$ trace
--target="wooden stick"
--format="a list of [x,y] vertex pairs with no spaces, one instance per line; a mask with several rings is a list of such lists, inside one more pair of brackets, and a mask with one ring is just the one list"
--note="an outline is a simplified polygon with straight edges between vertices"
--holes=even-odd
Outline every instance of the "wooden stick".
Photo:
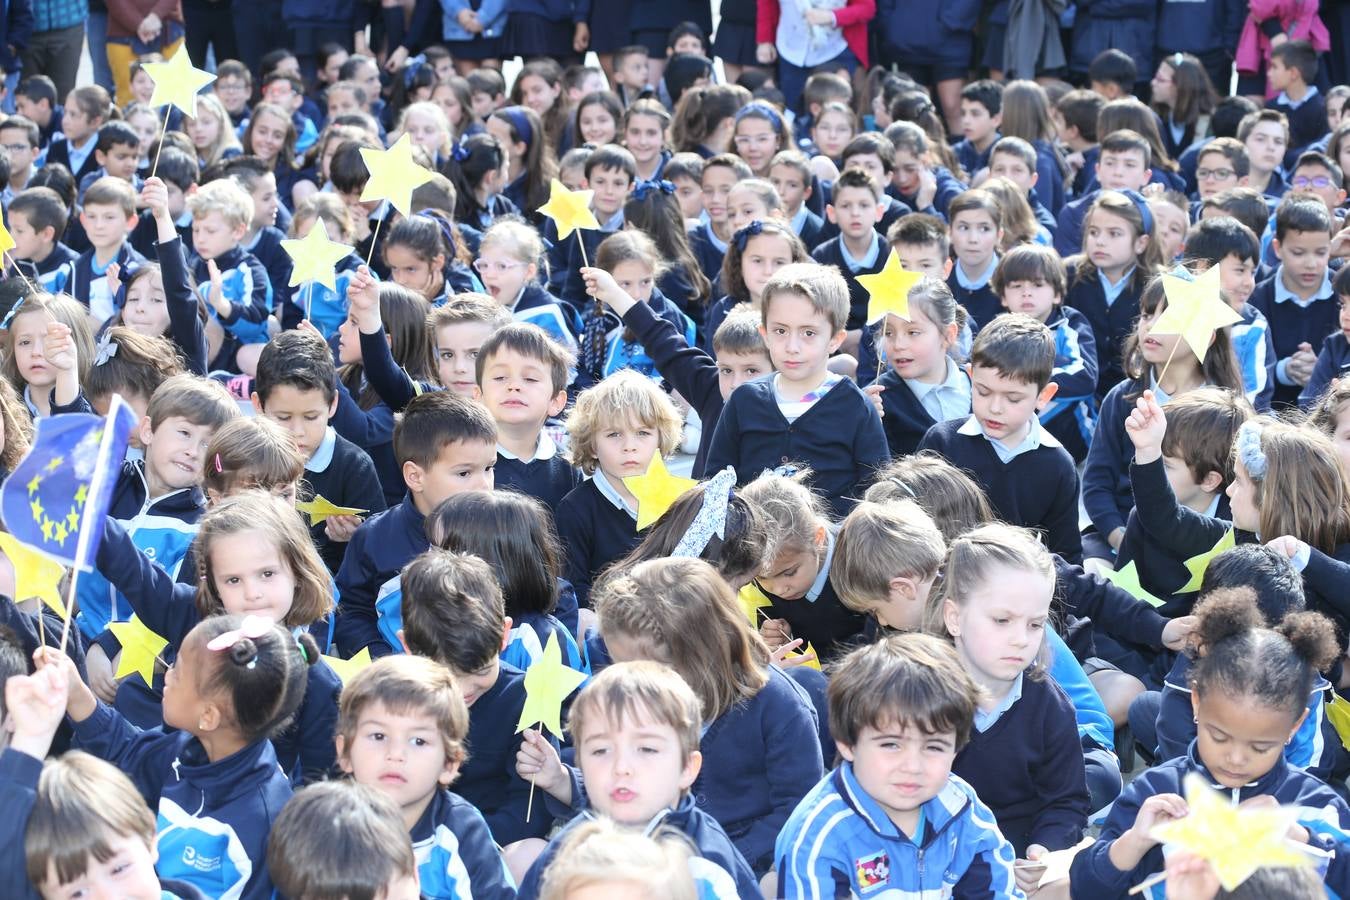
[[583,264],[586,268],[591,266],[588,260],[586,250],[582,236],[581,230],[577,229],[575,232],[583,260]]
[[306,285],[306,291],[304,311],[304,317],[307,321],[311,319],[312,305],[313,279]]
[[70,624],[75,612],[74,604],[76,591],[79,568],[72,565],[70,582],[68,586],[66,605],[66,614],[59,648],[59,652],[64,653],[66,648],[70,629]]
[[[530,780],[530,790],[527,803],[527,808],[526,823],[530,823],[532,812],[532,806],[535,787],[535,780],[536,776],[532,776]],[[536,729],[536,733],[542,737],[542,724]]]
[[156,148],[156,153],[150,177],[155,177],[157,171],[157,167],[163,147],[163,143],[166,136],[168,119],[173,108],[173,104],[165,104],[165,113],[158,144]]
[[1175,355],[1180,342],[1180,337],[1174,345],[1172,350],[1164,364],[1163,368],[1156,381],[1157,387],[1161,389],[1163,380],[1164,379],[1168,368]]
[[1129,890],[1127,895],[1132,896],[1144,892],[1153,886],[1166,880],[1166,872],[1160,872],[1151,876]]
[[371,236],[371,243],[365,263],[368,270],[370,268],[373,252],[377,242],[378,233],[384,219],[377,219],[376,225]]

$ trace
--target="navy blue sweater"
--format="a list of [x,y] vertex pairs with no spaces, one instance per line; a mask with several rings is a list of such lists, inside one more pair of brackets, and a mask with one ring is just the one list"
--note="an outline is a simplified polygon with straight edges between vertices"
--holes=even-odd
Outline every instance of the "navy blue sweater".
[[712,227],[710,223],[701,223],[688,231],[688,238],[691,250],[701,269],[709,280],[716,283],[722,268],[725,252],[714,245],[710,237]]
[[1316,365],[1307,385],[1303,388],[1299,396],[1299,406],[1304,409],[1312,407],[1327,389],[1333,380],[1344,376],[1350,369],[1350,343],[1343,332],[1338,331],[1325,339],[1321,347]]
[[813,473],[812,486],[826,499],[835,515],[842,515],[852,508],[863,486],[890,457],[882,424],[871,402],[849,378],[840,381],[791,424],[779,409],[774,386],[776,375],[769,375],[741,385],[730,397],[719,420],[708,455],[706,471],[717,472],[730,465],[735,467],[740,485],[750,482],[763,470],[794,462],[809,465]]
[[188,265],[184,243],[180,236],[166,243],[156,243],[156,247],[170,319],[169,336],[177,347],[185,362],[188,371],[199,376],[207,373],[207,344],[202,319],[199,314],[199,304],[188,277]]
[[[1250,303],[1264,314],[1268,320],[1277,360],[1283,361],[1291,357],[1303,342],[1317,349],[1322,346],[1327,336],[1338,330],[1339,303],[1334,296],[1317,298],[1305,308],[1293,301],[1275,302],[1276,280],[1282,276],[1278,268],[1271,277],[1259,283],[1249,299]],[[1297,404],[1302,387],[1298,385],[1287,385],[1277,379],[1272,405],[1288,407]],[[1281,366],[1277,362],[1277,375]]]
[[1044,539],[1049,549],[1076,563],[1081,562],[1082,552],[1077,516],[1079,485],[1078,476],[1071,456],[1061,447],[1043,443],[1040,447],[1020,454],[1007,464],[1002,462],[988,439],[981,434],[965,435],[957,433],[966,420],[956,419],[934,425],[920,442],[919,450],[933,449],[957,467],[966,470],[985,490],[996,514],[1006,522],[1044,531]]
[[858,281],[856,276],[876,274],[883,269],[891,253],[889,245],[883,239],[876,260],[872,266],[860,268],[856,272],[851,270],[844,257],[842,245],[843,236],[836,236],[818,245],[811,253],[812,257],[818,264],[835,266],[848,284],[850,301],[850,310],[845,329],[852,330],[860,329],[865,325],[869,294]]
[[579,605],[589,606],[589,594],[593,580],[606,566],[627,554],[639,541],[635,519],[624,510],[618,508],[601,494],[593,479],[588,478],[563,498],[558,507],[556,518],[559,536],[566,550],[564,577],[573,585]]
[[[1075,856],[1071,868],[1071,889],[1074,896],[1091,897],[1095,900],[1126,900],[1129,888],[1164,868],[1163,845],[1158,843],[1148,851],[1138,866],[1128,871],[1119,871],[1109,859],[1110,845],[1133,826],[1144,801],[1157,794],[1184,794],[1183,782],[1187,774],[1197,773],[1210,785],[1217,784],[1198,756],[1193,742],[1187,754],[1143,772],[1132,781],[1115,801],[1096,842]],[[1298,820],[1312,832],[1311,844],[1325,851],[1337,849],[1337,840],[1330,834],[1319,834],[1313,815],[1322,818],[1329,813],[1338,831],[1350,827],[1350,806],[1328,786],[1310,774],[1291,767],[1280,757],[1272,768],[1255,782],[1239,789],[1221,789],[1236,804],[1258,796],[1271,796],[1282,805],[1298,806],[1309,812]],[[1338,897],[1350,890],[1350,856],[1337,851],[1331,857],[1325,879],[1327,885]]]
[[1122,361],[1122,349],[1126,340],[1133,331],[1139,312],[1139,298],[1142,290],[1133,275],[1116,300],[1108,306],[1105,292],[1099,276],[1095,271],[1078,278],[1076,265],[1070,265],[1067,270],[1067,291],[1063,305],[1076,310],[1087,319],[1094,337],[1098,366],[1098,375],[1096,395],[1099,400],[1115,385],[1125,377]]
[[[89,312],[101,321],[105,321],[115,312],[116,298],[111,296],[106,279],[106,267],[104,272],[94,272],[95,251],[91,249],[82,254],[72,266],[70,282],[63,289],[87,308]],[[123,280],[147,261],[135,251],[129,243],[124,241],[112,261],[119,265]]]
[[917,203],[917,191],[912,194],[904,194],[893,183],[887,186],[886,193],[916,212],[932,215],[947,222],[947,212],[951,200],[967,189],[966,185],[949,170],[941,166],[934,166],[931,170],[937,185],[933,199],[926,208],[918,208]]
[[881,396],[884,412],[882,423],[891,455],[894,459],[915,452],[927,431],[938,424],[904,380],[893,368],[888,366],[876,383],[884,388]]
[[959,262],[955,262],[947,278],[947,284],[956,300],[970,315],[972,335],[994,318],[1006,311],[1003,307],[1000,299],[993,291],[989,282],[976,289],[968,289],[958,281],[957,270]]
[[1021,856],[1032,843],[1054,851],[1072,846],[1080,840],[1091,811],[1083,758],[1073,707],[1065,693],[1043,672],[1038,678],[1028,674],[1022,677],[1022,695],[984,732],[972,728],[969,742],[959,751],[952,765],[952,772],[969,783],[994,814],[1000,829]]
[[[887,206],[880,220],[875,224],[874,229],[884,239],[890,227],[897,220],[913,211],[907,204],[888,194],[884,194],[881,202]],[[826,219],[817,240],[823,243],[840,235],[837,224]],[[828,204],[833,182],[823,182],[820,195],[824,204]],[[815,200],[814,195],[806,201],[810,204]]]
[[337,382],[338,402],[337,409],[329,423],[338,433],[369,455],[383,489],[386,503],[393,506],[407,493],[401,468],[394,455],[393,438],[395,423],[393,410],[382,398],[378,398],[367,408],[363,408],[340,378]]
[[508,900],[516,896],[513,882],[481,813],[462,798],[446,790],[437,790],[420,818],[411,831],[414,853],[417,860],[421,895],[430,898],[472,897],[487,900]]
[[398,574],[412,558],[430,548],[424,529],[424,517],[408,497],[360,525],[354,534],[336,578],[339,602],[335,624],[335,641],[341,655],[348,659],[367,646],[374,657],[391,654],[396,648],[396,630],[401,627],[401,592]]
[[545,459],[531,459],[527,460],[505,456],[499,450],[495,471],[495,486],[497,490],[514,490],[540,500],[556,515],[563,498],[582,483],[584,477],[578,468],[572,465],[563,454],[557,453]]
[[1105,539],[1117,528],[1124,528],[1134,503],[1130,480],[1129,466],[1133,458],[1133,446],[1125,431],[1125,422],[1146,385],[1142,381],[1124,380],[1115,385],[1102,402],[1082,478],[1082,503],[1097,532]]
[[759,587],[771,604],[762,611],[767,618],[783,619],[788,622],[793,638],[803,640],[803,647],[809,642],[822,663],[827,663],[845,654],[863,641],[862,637],[867,616],[850,610],[843,605],[828,578],[821,592],[814,600],[805,597],[793,600],[785,600]]
[[[335,440],[331,462],[320,472],[306,467],[303,477],[308,489],[305,493],[311,499],[315,496],[322,496],[337,506],[361,509],[372,515],[383,511],[387,506],[384,492],[372,461],[368,454],[339,434],[334,434]],[[329,540],[327,536],[325,522],[320,522],[310,527],[311,536],[325,563],[331,572],[336,573],[340,567],[348,546],[347,542]]]

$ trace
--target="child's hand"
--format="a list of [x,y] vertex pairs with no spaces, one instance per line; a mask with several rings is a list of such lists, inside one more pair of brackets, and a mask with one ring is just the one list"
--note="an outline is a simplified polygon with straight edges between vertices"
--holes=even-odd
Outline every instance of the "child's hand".
[[768,65],[776,61],[777,57],[776,45],[766,42],[757,45],[756,52],[756,58],[759,63],[764,65]]
[[105,275],[111,295],[115,298],[121,289],[120,272],[120,266],[116,261],[110,263],[106,271]]
[[210,285],[208,295],[208,302],[221,317],[228,316],[232,309],[232,304],[225,298],[223,290],[223,278],[218,266],[214,260],[207,260],[207,268]]
[[936,178],[932,170],[926,166],[920,166],[919,185],[915,200],[916,208],[921,210],[929,208],[935,199],[937,188]]
[[1202,857],[1182,850],[1167,856],[1165,865],[1166,885],[1166,893],[1168,900],[1212,900],[1218,895],[1220,883],[1212,865]]
[[534,729],[527,729],[523,734],[523,739],[516,758],[516,772],[525,781],[533,780],[534,785],[562,802],[570,805],[572,796],[570,776],[551,741]]
[[156,176],[146,179],[140,197],[141,204],[150,208],[155,219],[165,218],[169,217],[167,188],[163,180]]
[[329,540],[342,543],[349,542],[357,529],[362,523],[361,517],[354,515],[329,516],[325,521],[325,533]]
[[837,24],[834,14],[831,10],[812,8],[805,9],[804,17],[808,24],[817,26],[828,27],[833,27]]
[[359,331],[363,333],[374,334],[383,330],[379,304],[379,281],[366,266],[362,265],[353,276],[347,287],[347,296],[350,312],[355,316]]
[[594,266],[581,268],[580,273],[584,281],[587,294],[601,301],[621,317],[638,302],[619,286],[610,272]]
[[1043,857],[1047,851],[1045,847],[1038,844],[1033,844],[1028,846],[1025,858],[1017,860],[1014,867],[1015,878],[1019,887],[1029,896],[1035,893],[1045,872],[1045,867],[1034,863]]
[[805,665],[810,662],[818,662],[818,658],[814,650],[798,653],[804,642],[800,637],[783,644],[771,652],[770,663],[784,669]]
[[1166,430],[1166,420],[1164,412],[1157,402],[1152,391],[1146,391],[1136,402],[1136,408],[1130,414],[1125,423],[1126,431],[1135,447],[1135,462],[1141,465],[1151,463],[1161,458],[1163,440]]
[[39,671],[50,669],[56,673],[55,677],[63,681],[67,688],[66,701],[66,713],[77,722],[87,719],[97,709],[97,700],[81,678],[75,664],[64,652],[52,647],[45,646],[39,648],[33,655]]
[[63,323],[49,320],[44,340],[43,353],[48,363],[62,372],[69,372],[75,369],[77,361],[76,348],[71,328]]
[[1194,616],[1182,616],[1168,621],[1163,630],[1161,638],[1164,647],[1173,651],[1180,652],[1184,649],[1191,634],[1196,626],[1198,619]]
[[1069,167],[1073,173],[1077,173],[1085,164],[1085,158],[1082,152],[1076,151],[1065,156],[1065,162]]
[[862,389],[864,393],[873,405],[879,417],[884,418],[885,412],[882,400],[881,395],[885,390],[884,386],[875,382]]
[[90,687],[98,698],[109,704],[115,701],[118,683],[114,675],[115,671],[114,661],[109,659],[101,645],[92,643],[86,653],[86,668]]
[[759,630],[762,638],[772,651],[793,640],[791,627],[786,619],[765,619],[760,626]]
[[1286,361],[1285,372],[1289,379],[1302,386],[1306,386],[1315,367],[1317,356],[1311,345],[1306,342],[1300,344],[1297,351]]
[[1306,554],[1311,551],[1308,544],[1291,535],[1283,535],[1267,542],[1266,546],[1280,553],[1283,557],[1292,561],[1302,555],[1306,558]]
[[47,667],[31,675],[18,675],[8,678],[4,686],[7,715],[5,726],[12,734],[11,747],[39,759],[44,759],[53,738],[65,715],[69,690],[64,673],[57,667]]
[[1151,847],[1159,842],[1151,836],[1152,829],[1157,825],[1185,817],[1190,812],[1184,798],[1174,793],[1164,793],[1151,796],[1142,803],[1133,825],[1122,837],[1129,837],[1140,846]]

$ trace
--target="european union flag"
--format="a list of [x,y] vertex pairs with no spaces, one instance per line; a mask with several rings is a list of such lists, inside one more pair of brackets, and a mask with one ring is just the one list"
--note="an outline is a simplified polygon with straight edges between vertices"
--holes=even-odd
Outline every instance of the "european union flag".
[[94,559],[113,490],[137,416],[120,396],[114,396],[107,419],[91,414],[64,414],[38,420],[34,445],[0,487],[0,514],[8,531],[22,542],[68,564],[87,569]]

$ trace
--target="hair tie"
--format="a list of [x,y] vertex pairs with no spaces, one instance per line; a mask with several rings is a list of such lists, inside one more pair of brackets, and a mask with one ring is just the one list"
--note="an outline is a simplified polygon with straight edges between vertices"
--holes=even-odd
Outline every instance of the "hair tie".
[[119,345],[113,341],[109,332],[105,331],[99,338],[95,350],[94,366],[99,367],[110,361],[117,353]]
[[300,635],[296,634],[294,638],[297,647],[300,653],[302,660],[306,665],[310,664],[308,653],[301,639]]
[[669,180],[663,179],[659,180],[642,180],[637,183],[633,193],[634,199],[640,201],[644,200],[649,193],[656,191],[668,195],[674,195],[676,190],[675,185]]
[[[207,645],[207,649],[214,652],[220,652],[230,650],[243,639],[257,640],[271,631],[274,626],[274,622],[271,618],[260,616],[246,615],[241,623],[239,628],[222,633],[209,641]],[[248,668],[253,669],[256,664],[256,654],[254,658],[244,665]]]
[[784,129],[782,115],[770,104],[761,100],[755,100],[742,107],[736,114],[734,118],[734,123],[738,124],[742,119],[751,116],[762,117],[768,119],[775,130],[781,133]]
[[701,507],[688,529],[671,553],[670,557],[699,557],[706,548],[713,535],[724,540],[728,506],[737,480],[734,467],[727,466],[704,485]]
[[410,90],[418,73],[426,63],[426,59],[425,54],[419,54],[408,59],[403,70],[403,84],[405,92]]
[[733,239],[738,252],[743,253],[750,237],[760,235],[763,230],[763,221],[756,219],[751,222],[736,232]]
[[515,105],[500,109],[496,112],[507,119],[515,130],[522,138],[522,142],[528,145],[532,144],[534,139],[533,128],[523,107]]
[[218,474],[223,473],[223,467],[220,454],[216,452],[214,459],[214,463],[215,469]]
[[1258,421],[1250,420],[1240,425],[1235,444],[1236,456],[1243,465],[1252,481],[1263,481],[1268,469],[1268,460],[1261,444],[1264,425]]
[[461,143],[455,140],[451,147],[451,156],[457,162],[463,163],[470,157],[470,151]]
[[1117,192],[1126,197],[1135,207],[1141,216],[1143,225],[1143,231],[1151,237],[1154,227],[1154,219],[1147,201],[1140,192],[1133,190],[1122,190]]

